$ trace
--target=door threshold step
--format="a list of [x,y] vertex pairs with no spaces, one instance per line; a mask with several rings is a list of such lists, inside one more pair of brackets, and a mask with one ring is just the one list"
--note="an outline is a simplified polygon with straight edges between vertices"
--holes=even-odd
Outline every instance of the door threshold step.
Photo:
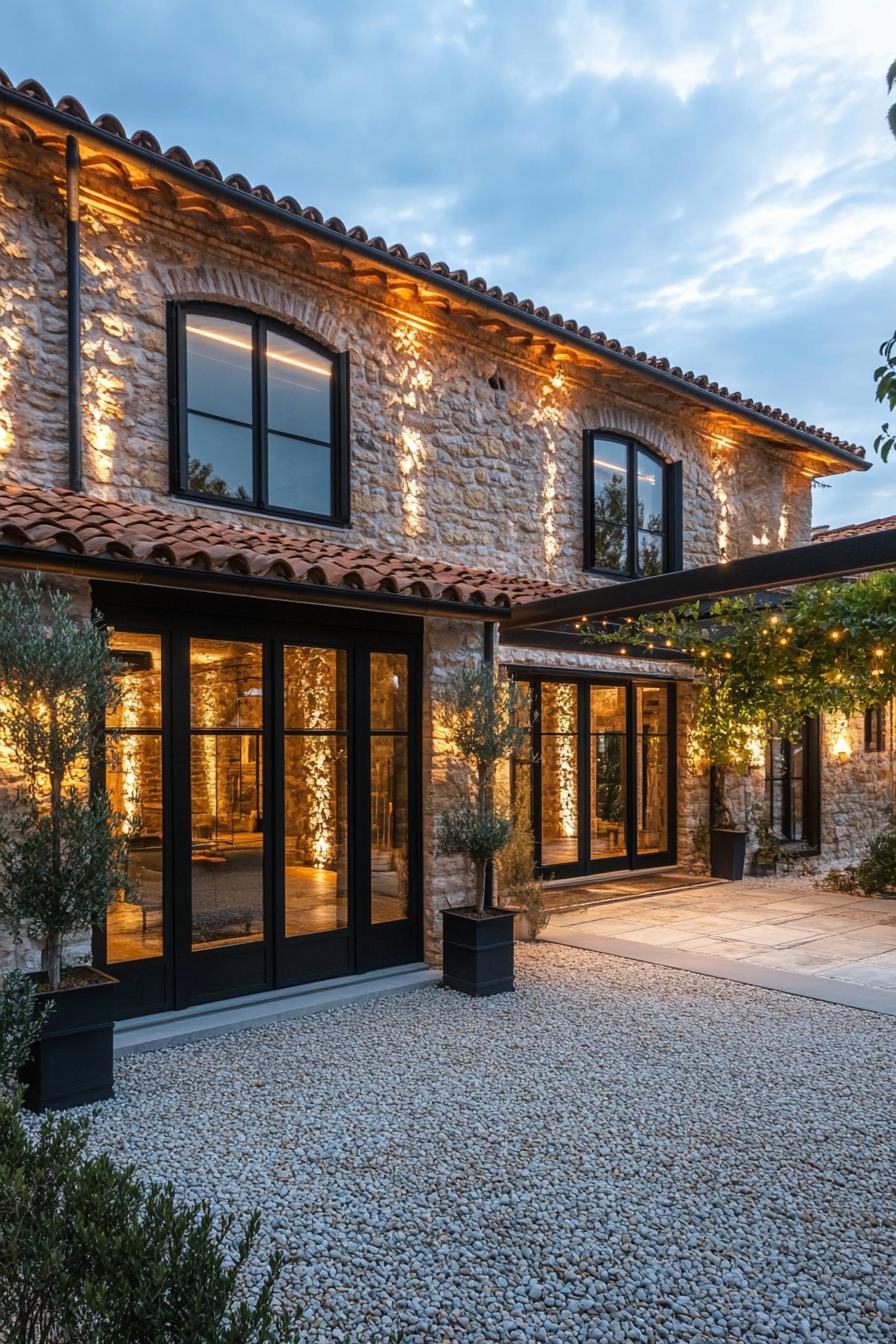
[[347,976],[193,1006],[185,1009],[125,1020],[115,1025],[113,1051],[117,1057],[188,1043],[231,1032],[411,991],[440,981],[442,972],[419,962],[351,976]]

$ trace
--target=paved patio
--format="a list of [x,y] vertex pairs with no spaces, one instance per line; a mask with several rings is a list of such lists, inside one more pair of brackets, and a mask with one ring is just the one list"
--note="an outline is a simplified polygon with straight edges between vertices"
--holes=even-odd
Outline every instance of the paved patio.
[[733,978],[773,988],[804,989],[821,997],[885,1010],[888,998],[896,1012],[896,902],[818,891],[809,882],[798,884],[765,880],[687,889],[633,900],[620,901],[554,914],[543,937],[547,940],[712,973],[725,973],[724,963],[738,963],[730,968]]

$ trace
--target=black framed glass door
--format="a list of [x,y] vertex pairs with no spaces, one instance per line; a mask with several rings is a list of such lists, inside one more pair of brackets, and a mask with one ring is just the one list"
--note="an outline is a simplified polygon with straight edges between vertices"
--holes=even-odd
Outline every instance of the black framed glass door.
[[675,856],[675,815],[674,686],[669,683],[593,676],[546,674],[514,668],[514,675],[530,687],[531,727],[531,756],[513,761],[512,785],[517,806],[523,789],[530,798],[537,865],[546,878],[562,878],[672,863]]
[[113,650],[122,664],[120,706],[106,724],[106,782],[128,834],[133,891],[112,901],[106,930],[96,936],[96,958],[121,980],[119,1016],[171,1008],[416,960],[421,955],[420,856],[419,637],[395,631],[345,633],[330,622],[322,630],[243,619],[237,622],[178,613],[151,630],[110,611]]

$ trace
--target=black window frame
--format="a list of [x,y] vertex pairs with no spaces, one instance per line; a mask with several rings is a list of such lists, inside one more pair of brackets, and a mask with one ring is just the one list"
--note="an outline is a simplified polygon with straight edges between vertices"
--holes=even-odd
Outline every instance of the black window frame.
[[886,749],[886,739],[884,723],[884,706],[869,706],[864,713],[864,751],[868,753],[880,753]]
[[[638,560],[637,488],[637,456],[639,452],[648,456],[662,472],[662,488],[664,517],[662,574],[683,569],[682,516],[683,480],[682,463],[670,461],[648,444],[636,437],[607,430],[588,429],[583,435],[583,470],[584,492],[583,525],[583,567],[585,571],[606,576],[634,578],[644,577]],[[595,549],[595,508],[593,460],[596,445],[601,442],[620,444],[626,449],[627,499],[627,542],[629,562],[625,569],[614,569],[597,563]]]
[[[820,719],[816,716],[804,720],[801,732],[801,774],[794,777],[792,764],[793,743],[773,731],[768,744],[766,771],[766,804],[768,820],[778,838],[785,846],[807,854],[820,853],[821,835],[821,758]],[[802,834],[794,838],[793,785],[797,778],[801,785],[802,807],[800,821]],[[781,787],[781,831],[777,830],[774,806],[774,788],[776,781]],[[775,771],[775,744],[780,748],[780,774]]]
[[[350,497],[349,352],[336,352],[283,321],[251,309],[209,301],[171,301],[167,313],[170,462],[170,492],[180,498],[221,507],[312,522],[323,526],[350,527]],[[252,329],[252,464],[253,491],[250,500],[196,491],[189,486],[186,380],[186,319],[199,314],[242,322]],[[331,362],[331,511],[326,514],[294,509],[270,503],[267,498],[267,388],[263,365],[264,344],[261,333],[273,331]],[[297,441],[319,444],[323,441],[292,435]]]

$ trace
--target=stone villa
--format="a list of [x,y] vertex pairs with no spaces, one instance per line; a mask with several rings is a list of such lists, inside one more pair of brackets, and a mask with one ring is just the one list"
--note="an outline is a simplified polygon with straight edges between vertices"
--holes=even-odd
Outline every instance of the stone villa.
[[[532,688],[533,756],[515,763],[514,786],[530,790],[539,866],[553,880],[694,862],[694,830],[707,819],[707,778],[689,773],[686,747],[690,672],[685,662],[589,652],[573,634],[500,630],[509,610],[555,594],[809,543],[813,479],[866,468],[862,448],[469,276],[235,176],[104,115],[93,122],[73,97],[54,103],[33,80],[14,88],[0,71],[0,465],[0,534],[5,572],[35,567],[108,619],[125,672],[122,706],[107,726],[109,789],[134,828],[131,850],[140,899],[114,908],[93,955],[121,980],[121,1017],[439,957],[439,910],[465,898],[462,869],[433,853],[434,818],[445,796],[446,760],[433,696],[450,667],[487,647]],[[758,743],[751,789],[781,837],[800,854],[843,861],[892,793],[891,724],[880,713],[847,725],[807,723],[801,743]]]

